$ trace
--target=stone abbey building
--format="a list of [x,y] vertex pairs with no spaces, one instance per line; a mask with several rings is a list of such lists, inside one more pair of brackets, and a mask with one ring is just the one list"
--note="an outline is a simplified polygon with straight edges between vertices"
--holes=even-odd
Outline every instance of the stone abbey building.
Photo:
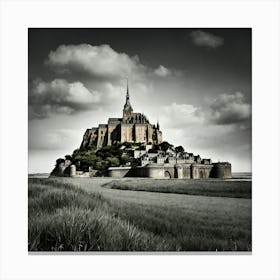
[[94,144],[98,148],[104,146],[126,142],[132,142],[148,144],[158,144],[162,143],[162,132],[160,131],[159,122],[157,125],[151,124],[148,119],[144,114],[140,113],[134,113],[130,103],[129,88],[127,84],[126,101],[123,110],[123,114],[122,118],[109,118],[107,124],[98,124],[100,126],[87,129],[83,137],[83,140],[81,144],[81,148],[86,148]]
[[59,164],[57,172],[55,172],[55,176],[86,177],[102,176],[119,177],[140,177],[157,178],[200,179],[216,178],[225,179],[232,177],[230,162],[219,162],[213,163],[211,159],[204,159],[199,156],[189,152],[176,152],[175,147],[170,147],[165,151],[160,150],[155,151],[152,149],[154,145],[162,143],[162,134],[158,122],[157,125],[151,124],[145,115],[140,113],[134,113],[130,102],[129,89],[127,84],[126,101],[124,105],[122,118],[109,118],[108,123],[104,124],[86,130],[81,144],[81,148],[89,148],[94,145],[98,150],[102,147],[127,142],[142,143],[141,147],[137,145],[126,150],[125,153],[133,159],[133,164],[129,163],[128,165],[116,167],[109,167],[107,172],[97,176],[97,171],[90,168],[88,172],[76,170],[76,165],[67,159]]

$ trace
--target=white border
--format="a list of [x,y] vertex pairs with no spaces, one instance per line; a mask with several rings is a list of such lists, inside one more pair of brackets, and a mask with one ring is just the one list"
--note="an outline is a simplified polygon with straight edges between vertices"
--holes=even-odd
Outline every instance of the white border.
[[[1,39],[1,82],[1,176],[1,204],[0,275],[2,279],[158,279],[280,279],[279,235],[279,103],[279,1],[177,1],[128,2],[105,1],[101,2],[77,1],[23,1],[1,1]],[[253,255],[208,255],[200,256],[194,255],[162,256],[145,255],[121,256],[117,255],[41,256],[27,254],[27,79],[27,27],[253,27]]]

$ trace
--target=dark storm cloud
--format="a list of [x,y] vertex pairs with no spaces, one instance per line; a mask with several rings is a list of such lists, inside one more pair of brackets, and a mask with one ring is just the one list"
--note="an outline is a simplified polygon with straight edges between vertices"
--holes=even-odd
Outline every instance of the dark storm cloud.
[[193,31],[190,33],[190,37],[191,37],[193,43],[198,46],[206,47],[215,49],[223,45],[224,43],[224,39],[221,37],[215,35],[208,32],[200,31],[202,30],[196,30],[198,31]]
[[100,93],[95,91],[91,91],[84,86],[82,82],[74,82],[70,83],[63,79],[55,79],[50,82],[46,82],[41,80],[36,80],[32,82],[31,88],[29,91],[29,118],[44,118],[49,117],[51,113],[69,114],[76,113],[74,112],[85,110],[92,108],[92,106],[100,101]]
[[237,92],[233,94],[224,94],[220,95],[215,99],[214,99],[210,105],[211,112],[210,115],[210,120],[214,123],[220,125],[233,124],[237,124],[248,120],[251,116],[251,105],[245,102],[243,93]]

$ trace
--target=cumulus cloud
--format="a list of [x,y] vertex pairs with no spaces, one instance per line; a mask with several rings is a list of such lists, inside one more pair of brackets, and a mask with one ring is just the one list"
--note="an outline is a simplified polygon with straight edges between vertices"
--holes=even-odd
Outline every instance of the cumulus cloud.
[[180,104],[174,103],[164,108],[164,113],[161,119],[164,126],[175,131],[178,134],[181,129],[184,137],[190,141],[194,141],[197,143],[204,144],[208,141],[215,145],[218,140],[221,144],[221,135],[225,135],[229,133],[236,133],[236,131],[247,133],[249,126],[250,128],[251,105],[245,102],[243,93],[237,92],[233,94],[223,94],[214,99],[210,102],[209,106],[204,108],[196,107],[190,104]]
[[215,49],[223,45],[224,43],[224,39],[221,37],[214,35],[210,33],[199,30],[191,32],[190,36],[192,40],[193,44],[197,45],[198,46],[206,47]]
[[82,110],[90,109],[92,106],[100,101],[100,93],[96,91],[91,91],[85,87],[83,83],[79,82],[74,82],[70,83],[63,79],[55,79],[51,82],[47,82],[40,80],[34,81],[29,92],[29,118],[44,118],[48,117],[51,113],[70,114]]
[[211,112],[210,113],[210,120],[214,123],[221,125],[230,124],[235,124],[243,122],[249,119],[251,115],[251,105],[245,102],[243,93],[237,92],[233,94],[224,94],[220,95],[215,99],[214,99],[210,105]]
[[50,51],[45,63],[53,71],[49,74],[54,78],[49,83],[38,79],[32,82],[29,91],[29,118],[45,118],[49,117],[53,114],[72,114],[79,111],[84,111],[92,108],[96,105],[103,109],[111,106],[115,106],[123,95],[125,90],[125,79],[128,75],[130,85],[133,85],[135,95],[143,96],[147,94],[147,87],[149,87],[155,77],[166,77],[174,74],[176,77],[176,70],[171,70],[161,65],[156,68],[151,68],[140,63],[139,56],[130,56],[125,53],[117,52],[108,45],[93,46],[89,44],[80,44],[76,45],[60,45],[56,50]]
[[164,115],[160,118],[166,125],[168,127],[184,127],[188,125],[197,124],[202,124],[204,121],[204,117],[202,113],[200,108],[194,106],[189,104],[178,104],[175,102],[170,105],[163,108]]
[[233,94],[220,94],[217,98],[210,100],[208,106],[202,109],[201,107],[197,107],[191,104],[179,104],[175,102],[163,108],[163,113],[161,117],[161,121],[167,128],[182,128],[201,127],[205,131],[206,127],[213,130],[219,130],[222,124],[224,131],[226,126],[231,130],[235,131],[236,129],[241,130],[247,130],[250,125],[251,113],[251,105],[245,102],[244,94],[237,92]]
[[[29,150],[57,150],[65,148],[65,144],[69,145],[69,144],[74,146],[79,142],[81,138],[80,131],[71,129],[62,128],[58,129],[54,129],[44,126],[40,125],[38,122],[29,127],[29,133],[30,137],[28,138],[29,144]],[[36,137],[32,137],[32,135],[36,135]],[[71,151],[68,152],[71,153]]]
[[125,53],[117,52],[108,45],[93,46],[89,44],[80,44],[78,45],[61,45],[55,50],[50,52],[45,63],[58,74],[66,76],[74,75],[75,77],[89,75],[91,79],[94,77],[98,80],[102,80],[110,81],[123,79],[128,76],[130,80],[138,81],[141,80],[147,80],[151,78],[151,76],[155,75],[159,77],[165,77],[173,75],[179,75],[181,71],[177,70],[172,71],[161,64],[155,69],[142,64],[138,56],[130,56]]
[[162,65],[159,66],[159,67],[154,70],[154,72],[157,76],[161,77],[165,77],[171,75],[171,71]]
[[[222,127],[214,123],[210,123],[208,120],[208,114],[207,110],[202,110],[202,108],[194,106],[190,104],[181,104],[173,103],[170,105],[165,107],[163,114],[160,120],[161,122],[161,128],[164,134],[164,139],[175,145],[182,145],[188,152],[192,152],[196,154],[199,154],[204,157],[211,157],[216,160],[214,155],[219,155],[219,150],[232,150],[230,144],[236,133],[236,127],[231,125],[226,125]],[[220,154],[221,157],[224,154]]]
[[[204,158],[210,158],[214,161],[222,160],[229,161],[233,164],[235,170],[242,170],[242,167],[239,166],[240,160],[244,155],[249,156],[251,149],[251,140],[250,130],[245,130],[239,129],[239,125],[229,123],[222,125],[218,124],[213,121],[209,121],[209,113],[211,116],[212,110],[210,107],[204,109],[188,104],[181,104],[173,103],[170,105],[165,107],[162,115],[160,119],[161,128],[163,132],[164,141],[165,140],[175,145],[182,145],[186,151],[198,154]],[[236,99],[228,97],[226,99]],[[220,96],[216,99],[222,99]]]
[[140,63],[138,56],[131,57],[124,53],[118,53],[108,45],[93,46],[89,44],[80,44],[78,45],[61,45],[54,51],[50,51],[46,64],[62,73],[71,73],[76,72],[85,73],[101,78],[122,78],[132,74],[135,76],[140,76],[146,69],[146,67]]

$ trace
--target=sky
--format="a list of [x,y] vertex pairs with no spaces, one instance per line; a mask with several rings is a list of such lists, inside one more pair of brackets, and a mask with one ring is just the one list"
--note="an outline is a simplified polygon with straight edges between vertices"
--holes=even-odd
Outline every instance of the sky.
[[85,129],[107,123],[109,117],[121,117],[126,94],[126,77],[128,77],[131,104],[135,112],[144,113],[152,123],[159,122],[163,135],[163,140],[176,146],[182,145],[187,152],[198,154],[203,158],[210,158],[214,161],[231,161],[233,172],[251,172],[252,139],[251,76],[251,29],[245,28],[232,29],[228,28],[211,29],[207,28],[151,29],[106,29],[38,29],[31,28],[28,32],[28,113],[29,173],[49,172],[53,169],[56,159],[71,153],[80,146]]

